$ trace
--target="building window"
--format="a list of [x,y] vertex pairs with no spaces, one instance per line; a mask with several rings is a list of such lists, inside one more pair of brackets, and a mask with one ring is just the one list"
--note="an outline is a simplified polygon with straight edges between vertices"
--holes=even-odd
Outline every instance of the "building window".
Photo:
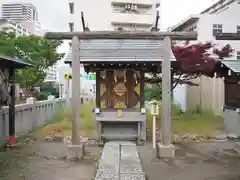
[[75,3],[71,2],[69,3],[70,13],[70,14],[74,14],[74,4]]
[[131,11],[129,12],[133,11],[131,12],[137,11],[138,7],[136,4],[125,4],[125,10],[127,11]]
[[237,33],[240,33],[240,25],[238,25],[237,28]]
[[190,28],[189,29],[188,31],[196,31],[197,27],[196,25]]
[[32,12],[33,14],[33,18],[32,16],[34,22],[35,20],[36,22],[36,12],[34,8]]
[[74,23],[70,22],[72,23],[69,23],[70,32],[73,32],[74,30]]
[[220,33],[222,33],[223,25],[221,24],[213,24],[213,36],[215,36]]
[[123,28],[121,27],[117,27],[116,30],[119,31],[123,31]]
[[240,51],[237,51],[237,56],[236,54],[237,60],[240,60]]

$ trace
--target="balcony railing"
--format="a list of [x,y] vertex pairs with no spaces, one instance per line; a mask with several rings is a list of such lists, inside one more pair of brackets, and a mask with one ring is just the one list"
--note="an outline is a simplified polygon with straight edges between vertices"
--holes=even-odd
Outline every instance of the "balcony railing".
[[113,12],[111,16],[112,17],[111,22],[113,24],[134,24],[145,25],[149,25],[149,26],[153,25],[153,24],[155,20],[154,16],[150,14],[133,14],[123,13]]
[[159,6],[159,2],[156,0],[112,0],[112,4],[136,4],[148,7],[150,7],[154,6],[158,4]]

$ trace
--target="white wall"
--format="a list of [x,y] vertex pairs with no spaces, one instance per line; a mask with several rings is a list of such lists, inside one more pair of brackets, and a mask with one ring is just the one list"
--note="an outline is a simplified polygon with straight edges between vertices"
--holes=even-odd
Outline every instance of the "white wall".
[[84,14],[85,24],[87,26],[92,30],[90,31],[99,30],[107,30],[111,29],[111,25],[110,22],[111,18],[110,13],[112,9],[111,8],[111,1],[109,0],[100,0],[102,1],[90,0],[86,1],[80,0],[73,0],[75,8],[75,10],[74,14],[69,14],[69,20],[70,22],[74,22],[74,29],[83,31],[82,27],[81,16],[81,12],[82,10]]
[[187,111],[187,85],[185,84],[179,84],[174,88],[173,93],[173,100],[174,104],[179,105],[182,111],[185,112]]

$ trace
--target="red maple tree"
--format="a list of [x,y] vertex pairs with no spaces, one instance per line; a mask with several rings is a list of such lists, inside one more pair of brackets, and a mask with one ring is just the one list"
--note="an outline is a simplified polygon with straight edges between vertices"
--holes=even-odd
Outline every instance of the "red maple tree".
[[[191,80],[201,75],[205,75],[211,78],[216,70],[216,66],[220,63],[220,60],[231,56],[234,51],[229,44],[226,45],[221,48],[217,48],[216,45],[211,42],[199,43],[190,45],[187,41],[184,45],[175,45],[172,47],[172,51],[177,61],[173,63],[172,67],[173,67],[174,78],[173,79],[173,89],[178,84],[186,84],[193,85],[197,86],[198,84],[191,82]],[[159,74],[153,73],[153,78],[149,79],[146,79],[146,82],[157,83],[161,82],[161,77]],[[176,79],[176,74],[178,76]]]
[[189,46],[187,42],[184,46],[176,45],[172,47],[172,51],[177,61],[177,66],[176,64],[175,68],[179,73],[184,74],[202,74],[206,75],[213,72],[215,69],[217,63],[219,63],[219,60],[232,56],[233,51],[232,47],[228,44],[219,49],[220,48],[216,48],[214,44],[210,42],[204,42],[206,43],[201,43],[190,45]]

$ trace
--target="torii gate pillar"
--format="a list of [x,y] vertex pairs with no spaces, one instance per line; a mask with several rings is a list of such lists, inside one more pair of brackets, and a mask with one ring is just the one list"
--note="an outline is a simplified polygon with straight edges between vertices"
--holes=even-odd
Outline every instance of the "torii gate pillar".
[[165,52],[163,56],[162,69],[162,107],[161,128],[161,142],[157,144],[157,155],[158,157],[171,158],[175,157],[175,148],[171,143],[171,92],[171,60],[170,62],[171,54],[171,40],[169,36],[165,36],[163,42],[163,49],[164,47],[166,54]]
[[73,156],[75,157],[82,158],[84,155],[85,154],[84,149],[84,144],[80,144],[80,141],[78,135],[78,130],[79,126],[78,123],[80,123],[80,106],[79,108],[80,100],[80,75],[79,77],[80,71],[80,42],[77,36],[73,36],[72,41],[72,97],[71,101],[72,115],[72,144],[68,146],[73,152]]

